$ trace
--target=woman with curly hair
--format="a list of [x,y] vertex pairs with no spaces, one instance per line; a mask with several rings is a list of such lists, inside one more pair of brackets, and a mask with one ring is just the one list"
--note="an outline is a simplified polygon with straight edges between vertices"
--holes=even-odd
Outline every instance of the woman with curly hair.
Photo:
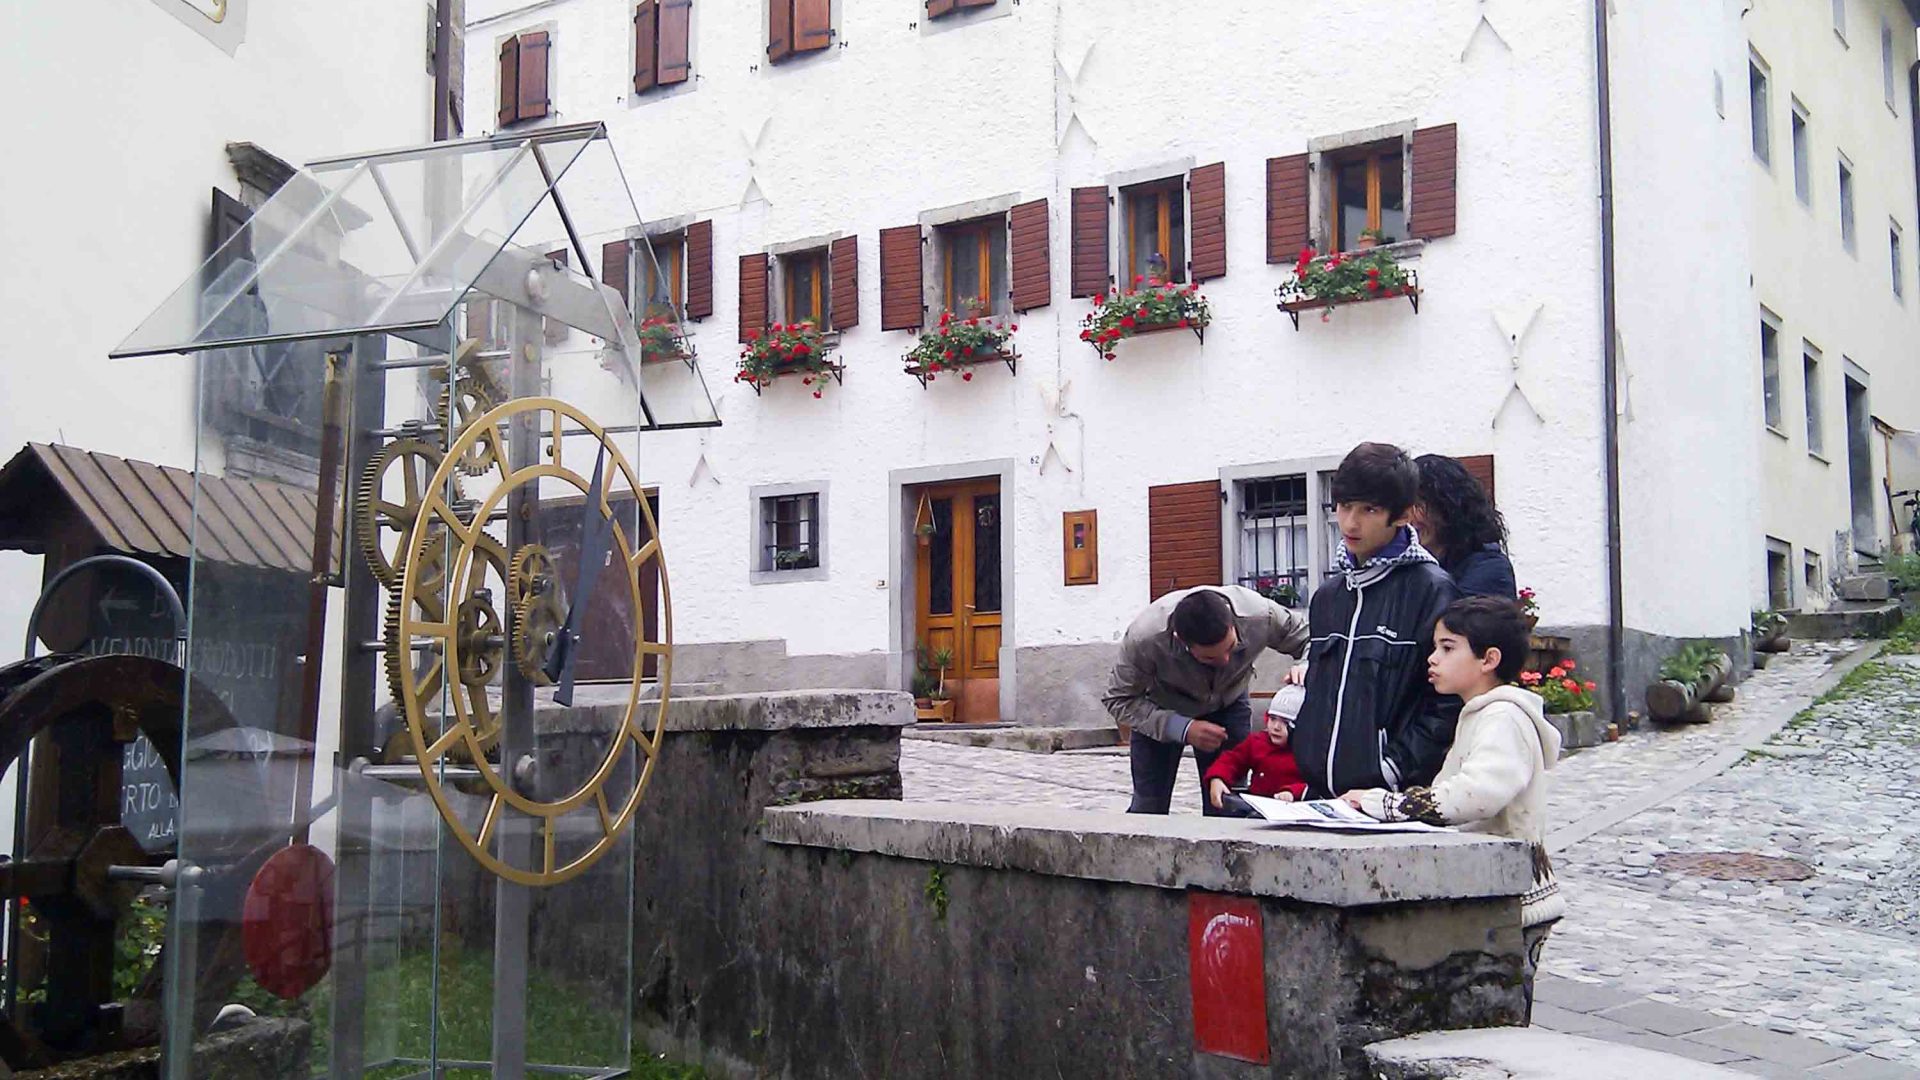
[[1505,548],[1506,528],[1502,517],[1482,485],[1454,458],[1429,453],[1415,459],[1419,474],[1418,498],[1409,517],[1422,543],[1449,573],[1464,596],[1491,595],[1516,599],[1516,579]]

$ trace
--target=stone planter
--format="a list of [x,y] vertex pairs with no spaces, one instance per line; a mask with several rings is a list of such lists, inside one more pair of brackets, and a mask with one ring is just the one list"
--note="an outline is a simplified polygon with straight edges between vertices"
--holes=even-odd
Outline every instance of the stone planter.
[[1599,745],[1607,740],[1607,725],[1593,710],[1567,713],[1548,713],[1545,720],[1561,734],[1563,752]]

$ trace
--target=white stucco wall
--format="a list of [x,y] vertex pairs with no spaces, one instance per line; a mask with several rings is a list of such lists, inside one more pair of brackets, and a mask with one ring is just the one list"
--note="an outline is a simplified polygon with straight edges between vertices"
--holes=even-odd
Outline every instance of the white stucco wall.
[[[1751,48],[1771,67],[1772,166],[1767,167],[1745,152],[1753,236],[1753,300],[1781,316],[1782,425],[1779,435],[1755,425],[1763,469],[1762,526],[1765,534],[1793,545],[1794,601],[1806,604],[1801,566],[1806,551],[1820,554],[1828,575],[1835,575],[1835,532],[1851,529],[1842,356],[1866,370],[1871,414],[1904,431],[1920,426],[1920,382],[1914,366],[1920,344],[1920,295],[1916,295],[1915,174],[1907,75],[1915,59],[1915,24],[1905,5],[1896,0],[1846,0],[1847,38],[1834,33],[1829,5],[1759,4],[1743,20]],[[1809,454],[1801,359],[1803,340],[1823,350],[1825,460]],[[1795,98],[1810,115],[1811,206],[1796,197],[1789,120]],[[1851,254],[1841,244],[1837,155],[1844,153],[1852,161],[1857,242]],[[1855,546],[1875,551],[1888,535],[1883,447],[1877,434],[1872,441],[1876,536]],[[1745,57],[1730,80],[1729,123],[1748,136]],[[1892,293],[1888,235],[1890,218],[1903,228],[1905,298]],[[1889,109],[1882,82],[1881,25],[1893,30],[1895,94]],[[1756,308],[1751,378],[1760,382]],[[1757,601],[1765,599],[1764,561],[1755,577]]]
[[[1758,324],[1748,280],[1752,224],[1745,201],[1751,157],[1745,120],[1745,54],[1739,2],[1714,0],[1690,5],[1619,5],[1610,21],[1619,348],[1624,602],[1628,627],[1671,636],[1721,636],[1739,633],[1747,622],[1759,545],[1759,473],[1754,434],[1761,427],[1762,401],[1757,374]],[[1715,106],[1715,74],[1724,81],[1725,116]]]
[[[1594,131],[1589,17],[1557,6],[1448,0],[1421,18],[1382,18],[1358,0],[1325,4],[1310,20],[1249,0],[1234,0],[1166,26],[1164,4],[1004,0],[990,19],[929,33],[898,9],[850,4],[839,14],[842,48],[769,69],[759,5],[695,5],[692,88],[662,97],[631,98],[625,0],[565,0],[537,7],[470,5],[469,118],[488,122],[496,39],[519,28],[551,27],[557,122],[606,119],[643,216],[714,218],[716,314],[692,330],[725,425],[716,431],[648,437],[641,467],[660,487],[678,641],[784,637],[796,653],[866,652],[890,648],[889,472],[897,469],[1011,459],[1014,623],[1007,646],[1111,640],[1147,598],[1147,486],[1216,478],[1224,467],[1339,456],[1360,439],[1391,439],[1416,452],[1498,455],[1498,488],[1522,582],[1534,586],[1554,623],[1604,621]],[[1310,138],[1407,121],[1460,124],[1458,234],[1430,244],[1416,263],[1426,295],[1417,316],[1401,301],[1345,309],[1296,333],[1271,296],[1289,270],[1265,264],[1265,158],[1306,151]],[[970,384],[943,378],[926,391],[899,370],[910,335],[879,330],[878,232],[944,206],[1003,195],[1052,200],[1053,305],[1019,316],[1020,373],[984,368]],[[1226,162],[1229,274],[1203,287],[1216,313],[1203,347],[1186,334],[1125,341],[1109,364],[1076,338],[1088,301],[1068,299],[1068,191],[1118,172],[1180,162]],[[788,379],[759,396],[735,382],[738,254],[835,231],[860,237],[862,322],[843,339],[846,382],[818,400]],[[749,584],[750,486],[831,479],[831,574],[825,582]],[[1060,512],[1100,510],[1100,585],[1062,587]],[[1517,372],[1494,312],[1540,307],[1519,348],[1523,401],[1510,397]],[[1069,417],[1054,420],[1069,470],[1039,464],[1049,442],[1043,389],[1064,387]],[[1303,26],[1365,25],[1339,49]]]

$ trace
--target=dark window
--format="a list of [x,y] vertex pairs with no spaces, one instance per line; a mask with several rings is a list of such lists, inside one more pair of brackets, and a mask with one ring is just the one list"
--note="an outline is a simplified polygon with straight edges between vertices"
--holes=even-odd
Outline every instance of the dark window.
[[1000,612],[1002,603],[1000,495],[996,494],[983,494],[975,497],[973,546],[974,570],[974,606],[977,613]]
[[1770,163],[1770,122],[1769,83],[1768,76],[1757,63],[1750,62],[1750,115],[1752,146],[1754,155],[1763,163]]
[[762,521],[760,571],[779,571],[817,568],[820,564],[819,533],[819,495],[814,493],[765,497],[761,501]]
[[1772,325],[1763,321],[1761,329],[1764,405],[1765,421],[1768,427],[1778,430],[1782,425],[1778,332]]
[[1363,231],[1372,230],[1383,243],[1391,243],[1407,237],[1404,189],[1403,150],[1399,139],[1330,153],[1323,158],[1331,173],[1331,250],[1347,250],[1356,246]]
[[669,236],[650,237],[647,242],[653,254],[650,261],[646,256],[644,247],[638,257],[636,299],[642,317],[674,318],[683,305],[684,293],[686,241],[683,233]]
[[1004,217],[995,216],[944,227],[940,230],[943,254],[943,302],[946,310],[963,317],[980,314],[1004,314],[1010,309],[1007,279],[1007,231]]
[[782,319],[789,324],[807,322],[822,330],[831,329],[830,318],[831,298],[827,248],[820,248],[780,257],[780,265],[784,281]]
[[949,497],[930,500],[934,529],[929,545],[929,613],[933,615],[953,615],[953,563],[954,553],[952,512],[953,500]]
[[1184,282],[1186,278],[1186,219],[1185,186],[1182,177],[1129,186],[1121,191],[1124,216],[1126,253],[1126,282]]
[[1282,604],[1299,608],[1308,594],[1308,510],[1306,476],[1296,475],[1244,481],[1239,486],[1239,536],[1241,572],[1238,583]]

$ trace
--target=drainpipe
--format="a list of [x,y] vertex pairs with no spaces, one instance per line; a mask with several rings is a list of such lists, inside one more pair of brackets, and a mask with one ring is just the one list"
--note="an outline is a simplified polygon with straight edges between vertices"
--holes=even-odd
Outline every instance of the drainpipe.
[[452,137],[451,126],[451,69],[453,0],[434,0],[434,48],[432,136],[434,141],[445,141]]
[[1624,610],[1622,556],[1620,457],[1618,396],[1617,315],[1615,280],[1615,244],[1607,0],[1593,0],[1595,35],[1595,68],[1597,93],[1603,325],[1603,417],[1605,452],[1605,508],[1607,516],[1608,636],[1607,679],[1613,722],[1622,724],[1628,714],[1624,670]]

